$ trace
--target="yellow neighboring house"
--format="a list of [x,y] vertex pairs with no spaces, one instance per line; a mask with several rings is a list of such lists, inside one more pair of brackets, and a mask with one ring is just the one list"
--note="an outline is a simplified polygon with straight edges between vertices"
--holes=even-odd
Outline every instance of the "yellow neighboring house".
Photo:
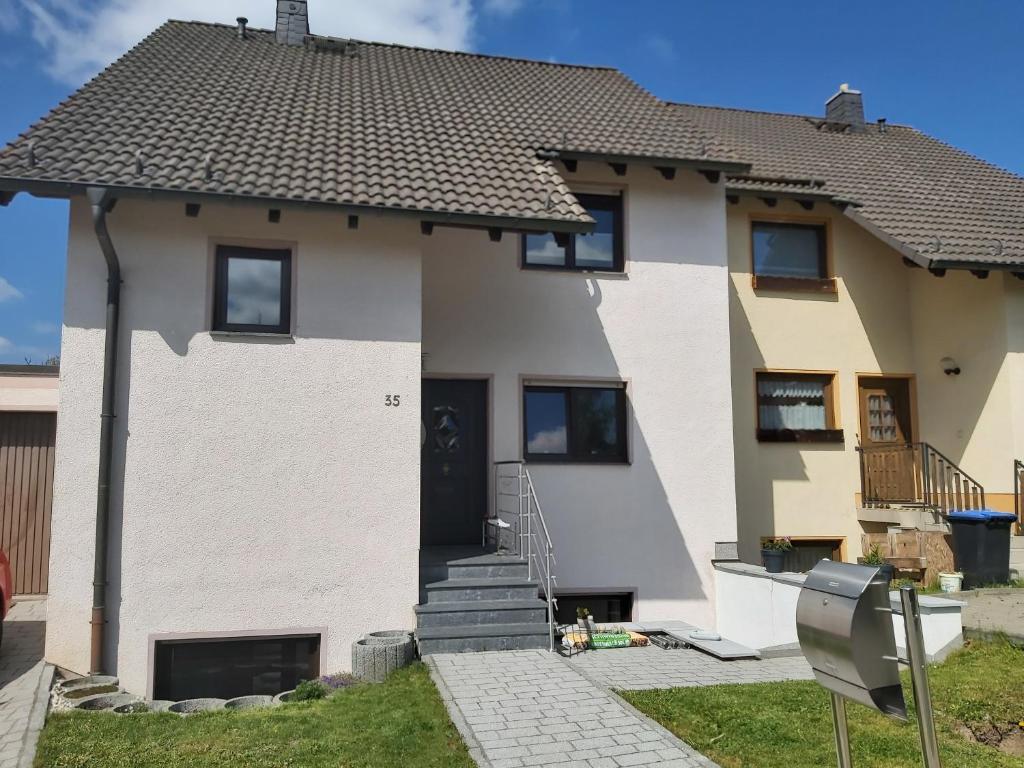
[[[734,423],[740,556],[755,563],[764,537],[793,537],[796,549],[789,559],[791,569],[804,569],[824,555],[852,560],[862,555],[862,541],[878,541],[900,565],[913,566],[912,558],[932,558],[931,566],[948,565],[947,511],[984,507],[1014,512],[1016,458],[1024,456],[1024,180],[908,127],[865,122],[861,94],[844,87],[827,102],[824,116],[813,117],[683,105],[676,108],[733,146],[754,167],[748,174],[727,178]],[[903,529],[898,542],[886,535],[896,525]]]

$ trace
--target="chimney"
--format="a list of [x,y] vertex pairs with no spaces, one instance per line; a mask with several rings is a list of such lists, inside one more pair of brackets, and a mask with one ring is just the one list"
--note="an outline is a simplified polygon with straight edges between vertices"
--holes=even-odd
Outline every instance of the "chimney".
[[848,84],[844,83],[839,87],[839,91],[826,102],[826,120],[831,123],[847,124],[851,130],[860,131],[865,129],[865,123],[862,96],[861,92],[850,88]]
[[307,0],[277,0],[276,39],[278,43],[292,45],[300,45],[304,43],[304,39],[309,33]]

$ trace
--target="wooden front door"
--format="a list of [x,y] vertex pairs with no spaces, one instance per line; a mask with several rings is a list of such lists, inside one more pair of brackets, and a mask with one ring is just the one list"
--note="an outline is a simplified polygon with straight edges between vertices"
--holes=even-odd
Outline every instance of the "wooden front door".
[[56,417],[56,413],[16,412],[0,412],[0,547],[10,559],[14,594],[46,594],[48,587],[48,573]]
[[912,445],[913,439],[912,410],[910,380],[905,378],[864,377],[859,380],[860,442],[863,449],[863,465],[865,492],[869,500],[889,502],[914,502],[918,500],[916,464],[917,454]]
[[421,456],[421,546],[480,544],[482,535],[481,528],[487,509],[487,428],[486,415],[487,385],[485,381],[427,379],[423,381],[422,404],[423,442]]

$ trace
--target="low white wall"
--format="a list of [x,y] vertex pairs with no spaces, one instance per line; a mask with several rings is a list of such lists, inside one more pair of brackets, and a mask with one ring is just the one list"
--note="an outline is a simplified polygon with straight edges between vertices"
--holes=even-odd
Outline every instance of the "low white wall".
[[[126,689],[145,694],[149,681],[149,648],[153,637],[200,633],[214,635],[323,629],[320,669],[328,673],[350,668],[350,644],[368,631],[413,627],[418,582],[420,413],[420,233],[413,222],[362,216],[358,231],[347,230],[343,216],[286,210],[279,224],[270,224],[265,208],[204,205],[198,218],[186,218],[183,205],[125,201],[109,217],[109,228],[122,263],[123,280],[110,543],[107,656]],[[88,668],[106,273],[84,200],[72,201],[53,518],[46,654],[49,661],[81,673]],[[294,243],[294,338],[220,337],[209,334],[212,240],[249,237],[261,245]],[[401,395],[402,408],[385,408],[385,394]]]
[[[729,640],[760,649],[797,643],[796,606],[806,577],[802,574],[769,574],[762,568],[741,563],[716,564],[716,595],[718,622],[717,631]],[[919,596],[926,652],[930,660],[937,661],[962,644],[962,603],[954,600],[929,596]],[[890,593],[896,643],[901,656],[905,656],[905,631],[898,592]]]

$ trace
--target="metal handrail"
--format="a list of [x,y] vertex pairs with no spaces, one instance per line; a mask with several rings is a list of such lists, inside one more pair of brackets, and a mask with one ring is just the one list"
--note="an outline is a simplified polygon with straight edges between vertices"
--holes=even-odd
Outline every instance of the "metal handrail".
[[[554,652],[557,599],[554,594],[556,584],[555,567],[557,563],[550,534],[528,469],[522,461],[495,461],[494,491],[495,495],[494,517],[500,519],[502,511],[515,516],[517,554],[526,561],[528,569],[528,580],[537,582],[543,590],[547,605],[549,632],[549,650]],[[515,510],[501,510],[501,497],[517,498]],[[515,493],[502,490],[502,479],[513,480],[517,483]],[[502,475],[503,468],[515,467],[515,474]],[[484,538],[486,544],[486,521]]]
[[[945,515],[954,510],[985,508],[985,488],[950,459],[927,442],[882,446],[857,446],[860,454],[862,503],[866,505],[896,503],[913,503],[932,508]],[[894,457],[889,466],[884,458],[880,466],[877,461],[870,467],[867,457],[873,454]],[[911,481],[901,483],[896,475],[905,470],[910,472]]]

